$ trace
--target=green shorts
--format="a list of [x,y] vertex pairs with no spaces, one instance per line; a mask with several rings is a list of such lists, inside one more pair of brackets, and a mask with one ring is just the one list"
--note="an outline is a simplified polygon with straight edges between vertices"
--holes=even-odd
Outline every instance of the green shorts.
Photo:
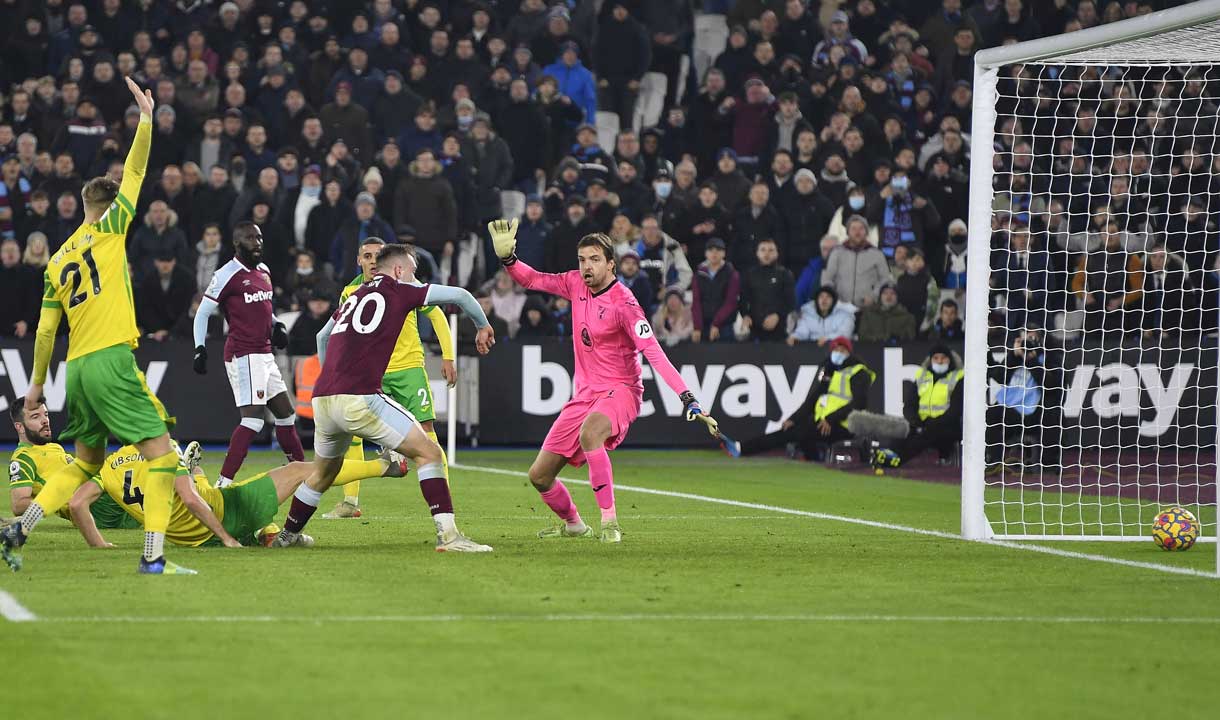
[[421,423],[436,420],[432,394],[428,377],[424,368],[409,368],[409,369],[388,373],[383,376],[382,389],[384,393],[399,403],[413,415],[417,421]]
[[[273,522],[279,508],[279,501],[274,482],[267,473],[261,473],[248,480],[220,489],[224,504],[222,524],[227,532],[245,546],[249,546],[255,543],[254,534]],[[220,545],[219,540],[213,537],[203,545]]]
[[104,491],[90,507],[90,512],[94,519],[96,526],[100,529],[141,529],[143,526],[141,522],[129,514]]
[[90,447],[104,447],[112,433],[123,444],[133,444],[165,434],[175,423],[148,387],[144,374],[138,369],[131,348],[125,345],[115,345],[76,358],[67,362],[66,398],[69,421],[60,436],[60,441],[74,440]]

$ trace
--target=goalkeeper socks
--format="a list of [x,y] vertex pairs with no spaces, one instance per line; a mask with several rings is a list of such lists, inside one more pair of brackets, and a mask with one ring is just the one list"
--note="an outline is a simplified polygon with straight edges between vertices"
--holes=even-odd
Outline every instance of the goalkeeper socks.
[[233,479],[245,460],[253,440],[263,428],[265,422],[260,418],[243,418],[232,434],[228,451],[222,466],[220,474],[224,479]]
[[568,490],[561,480],[556,479],[551,489],[539,493],[542,499],[558,517],[565,521],[570,526],[581,526],[583,522]]
[[295,534],[301,531],[314,514],[321,499],[321,493],[303,484],[296,489],[282,532]]
[[606,451],[603,447],[590,451],[585,451],[585,456],[588,463],[590,482],[600,509],[603,523],[614,520],[616,516],[613,486],[613,476],[611,463]]
[[160,532],[152,532],[146,531],[143,554],[143,558],[147,561],[151,562],[164,556],[164,533]]
[[55,513],[66,505],[79,487],[100,471],[101,465],[91,465],[78,459],[47,475],[45,484],[38,495],[36,503],[42,513],[32,512],[34,505],[27,509],[22,519],[22,531],[27,537],[44,515]]
[[294,413],[286,418],[276,418],[275,423],[275,432],[277,441],[284,452],[289,462],[298,461],[304,461],[305,457],[303,447],[295,426],[296,417]]

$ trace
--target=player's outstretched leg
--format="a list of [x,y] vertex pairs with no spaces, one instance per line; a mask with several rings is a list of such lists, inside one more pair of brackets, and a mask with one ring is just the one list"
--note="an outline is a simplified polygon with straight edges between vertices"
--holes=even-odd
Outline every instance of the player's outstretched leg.
[[566,464],[566,458],[542,449],[528,472],[530,480],[542,499],[562,521],[560,524],[541,530],[538,534],[540,538],[579,537],[592,537],[593,530],[583,521],[569,491],[557,475]]
[[37,497],[26,509],[22,516],[0,531],[0,555],[13,572],[21,570],[23,563],[20,550],[36,526],[46,515],[53,514],[66,505],[78,488],[100,470],[105,452],[104,444],[96,448],[78,442],[76,446],[76,460],[48,476],[42,490]]
[[601,526],[600,541],[607,543],[620,543],[623,537],[617,520],[614,496],[612,465],[604,445],[614,432],[610,419],[602,413],[594,412],[589,415],[581,426],[580,442],[588,464],[590,483],[601,511]]
[[432,515],[437,533],[436,552],[491,552],[494,548],[470,540],[458,530],[441,447],[428,437],[419,425],[414,425],[397,451],[409,458],[416,464],[421,491]]

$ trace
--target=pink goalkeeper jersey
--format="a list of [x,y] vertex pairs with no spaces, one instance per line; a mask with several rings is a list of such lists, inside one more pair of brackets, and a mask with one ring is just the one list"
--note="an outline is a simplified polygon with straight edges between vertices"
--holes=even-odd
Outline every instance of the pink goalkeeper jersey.
[[567,298],[572,304],[573,343],[575,354],[575,394],[586,388],[597,389],[626,385],[642,391],[640,353],[644,353],[652,367],[676,394],[686,392],[687,387],[655,338],[653,331],[630,290],[617,281],[599,293],[593,293],[585,284],[578,269],[561,274],[540,273],[519,260],[506,268],[516,282],[528,289],[541,291]]

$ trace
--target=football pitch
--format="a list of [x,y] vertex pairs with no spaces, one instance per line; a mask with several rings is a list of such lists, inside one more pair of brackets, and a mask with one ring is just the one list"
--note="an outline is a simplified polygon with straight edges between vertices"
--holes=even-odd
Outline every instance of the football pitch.
[[[5,704],[19,718],[280,718],[339,717],[570,718],[940,718],[1137,717],[1175,697],[1198,709],[1214,706],[1220,647],[1220,581],[1202,577],[1216,566],[1211,544],[1171,555],[1149,543],[1067,543],[1050,546],[1066,556],[959,540],[958,487],[834,471],[775,458],[733,462],[715,452],[614,452],[624,544],[613,548],[588,539],[539,541],[534,533],[554,520],[524,477],[531,451],[465,451],[451,481],[460,525],[471,538],[496,546],[491,556],[441,555],[414,477],[365,481],[361,493],[363,519],[311,522],[314,549],[172,549],[170,558],[201,571],[198,577],[137,577],[140,531],[104,531],[117,550],[88,550],[70,524],[48,519],[25,551],[25,571],[0,575],[3,644],[10,685]],[[598,515],[584,471],[563,473],[585,517],[595,523]],[[279,453],[258,452],[248,458],[241,477],[281,462]],[[210,452],[204,466],[213,478],[224,455]],[[323,500],[324,511],[340,497],[334,489]]]

